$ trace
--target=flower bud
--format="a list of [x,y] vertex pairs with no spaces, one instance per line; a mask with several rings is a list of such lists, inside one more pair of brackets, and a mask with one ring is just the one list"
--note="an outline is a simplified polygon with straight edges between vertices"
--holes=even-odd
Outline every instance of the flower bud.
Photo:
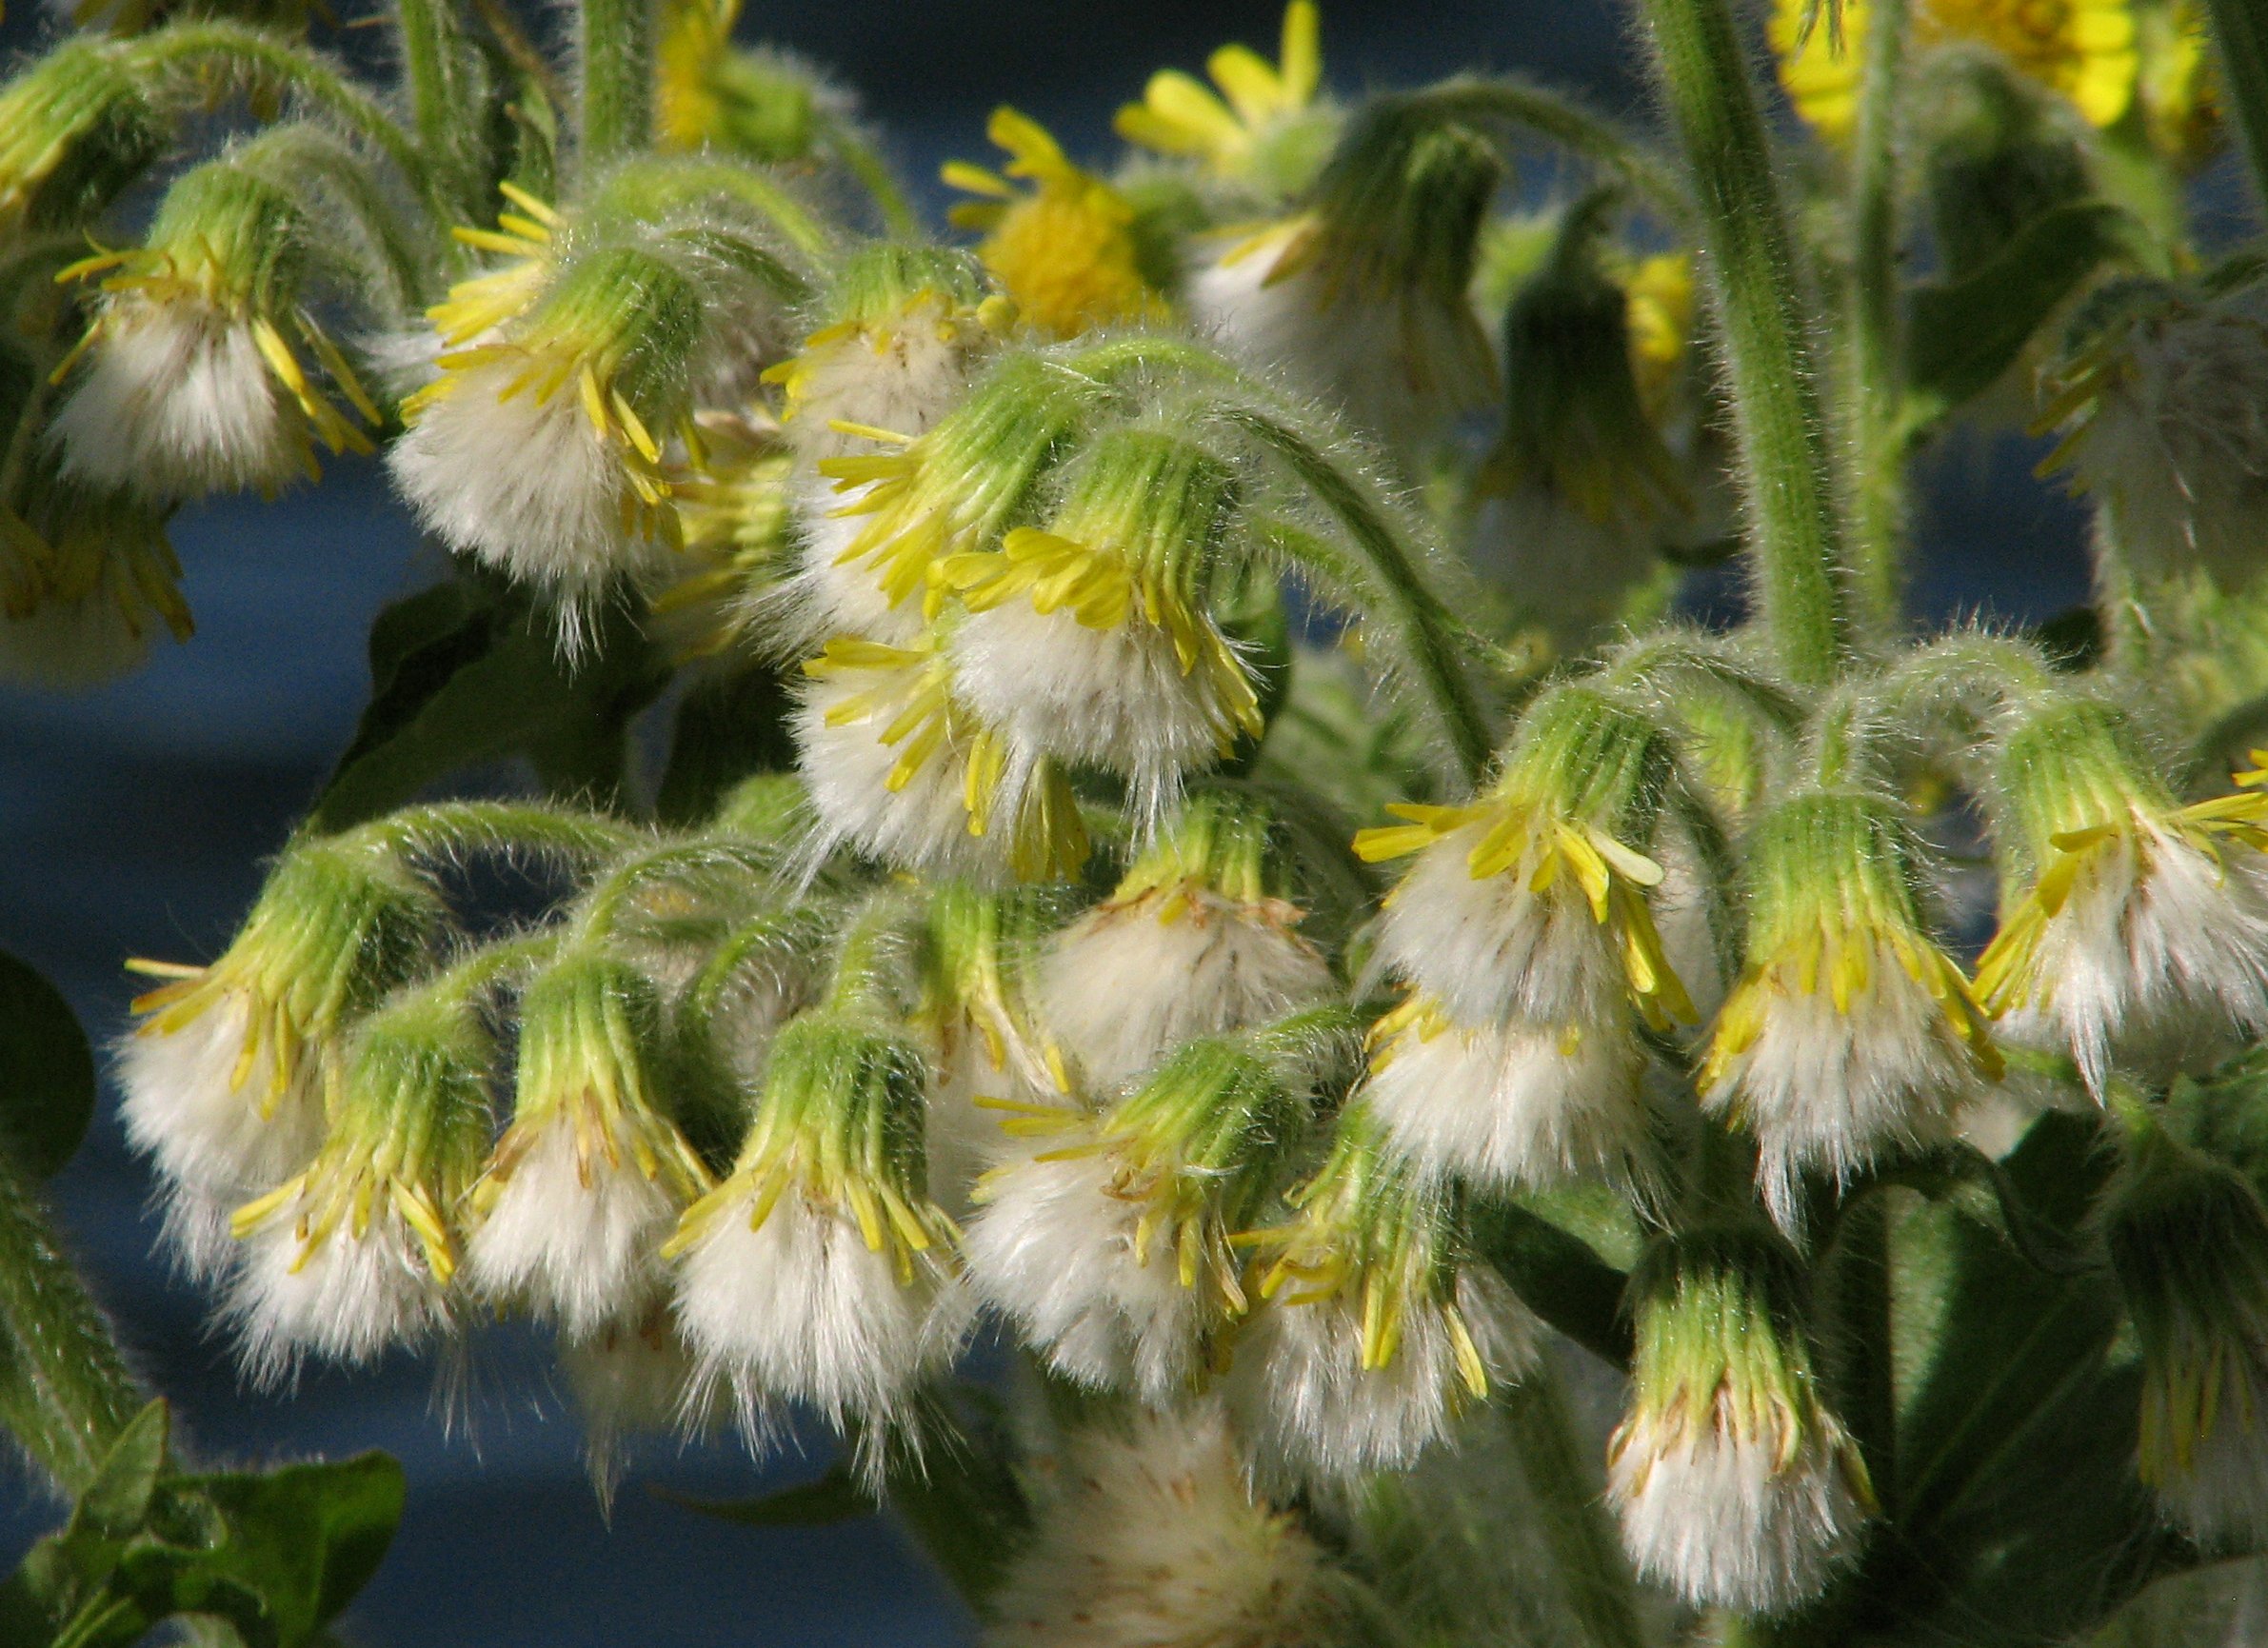
[[923,1106],[926,1073],[917,1047],[865,1010],[842,1006],[814,1009],[785,1026],[773,1040],[752,1122],[730,1177],[688,1208],[663,1254],[677,1261],[677,1321],[700,1362],[700,1382],[730,1389],[752,1440],[767,1435],[782,1403],[808,1404],[839,1428],[856,1424],[870,1467],[885,1431],[905,1418],[917,1383],[949,1363],[966,1328],[968,1306],[952,1275],[953,1229],[926,1190]]
[[686,1204],[707,1189],[707,1175],[666,1111],[655,1070],[662,1036],[660,1002],[650,982],[627,963],[600,953],[569,952],[538,973],[522,997],[513,1114],[472,1197],[477,1221],[469,1241],[470,1278],[487,1296],[557,1321],[570,1339],[589,1336],[656,1291],[659,1248]]
[[1286,1142],[1297,1138],[1308,1122],[1316,1052],[1298,1030],[1187,1042],[1110,1111],[1095,1117],[1075,1103],[1006,1103],[1005,1131],[1027,1144],[979,1181],[965,1251],[972,1275],[986,1297],[1060,1374],[1093,1387],[1135,1390],[1153,1404],[1167,1404],[1191,1387],[1206,1370],[1216,1336],[1249,1305],[1230,1235],[1247,1226],[1275,1183]]
[[1812,792],[1781,804],[1754,825],[1746,850],[1747,963],[1718,1017],[1697,1082],[1709,1107],[1736,1115],[1760,1141],[1760,1184],[1774,1220],[1791,1232],[1801,1225],[1800,1175],[1816,1169],[1841,1182],[1889,1150],[1935,1143],[1950,1137],[1955,1111],[2002,1070],[1981,1007],[1957,964],[1934,943],[1921,919],[1923,871],[1919,845],[1891,804],[1861,793]]
[[1164,431],[1129,427],[1102,436],[1080,457],[1044,528],[1021,526],[1008,531],[999,548],[955,554],[936,566],[969,615],[950,631],[949,647],[960,689],[975,712],[1006,734],[1013,761],[1044,756],[1123,775],[1136,817],[1153,824],[1178,796],[1183,775],[1230,754],[1240,735],[1257,739],[1263,727],[1249,667],[1205,609],[1217,566],[1231,546],[1237,486],[1229,468],[1193,441]]
[[458,991],[411,991],[368,1016],[355,1030],[328,1138],[304,1171],[232,1213],[229,1228],[245,1248],[226,1309],[242,1336],[245,1360],[256,1380],[270,1384],[291,1376],[308,1353],[350,1365],[368,1364],[394,1345],[416,1345],[452,1324],[451,1286],[460,1262],[455,1225],[461,1202],[477,1176],[490,1134],[488,1082],[495,1050],[475,1006]]
[[1154,844],[1133,863],[1111,895],[1057,934],[1042,964],[1038,987],[1040,1016],[1091,1091],[1104,1095],[1139,1078],[1184,1042],[1262,1023],[1322,1001],[1334,987],[1329,966],[1321,953],[1295,931],[1305,913],[1286,900],[1290,881],[1274,837],[1275,821],[1263,804],[1224,794],[1203,793],[1188,798]]
[[96,216],[159,154],[168,137],[165,122],[138,84],[125,50],[108,40],[83,38],[64,41],[0,89],[0,228],[43,230],[73,226]]
[[1350,120],[1300,215],[1240,240],[1191,277],[1186,301],[1199,328],[1218,332],[1240,357],[1266,369],[1302,373],[1303,385],[1380,442],[1403,452],[1424,446],[1454,415],[1484,405],[1496,387],[1491,353],[1468,298],[1481,226],[1503,170],[1494,149],[1481,134],[1426,108],[1420,98],[1380,97]]
[[2119,710],[2083,699],[2040,707],[2002,739],[1996,760],[1996,833],[2019,878],[2004,891],[1999,930],[1977,963],[1977,994],[2015,1039],[2068,1047],[2091,1091],[2100,1096],[2115,1054],[2159,1069],[2210,1059],[2235,1035],[2268,1028],[2268,798],[2256,772],[2238,776],[2247,792],[2178,807]]
[[161,503],[249,487],[270,496],[300,477],[321,478],[314,447],[369,454],[373,444],[353,419],[374,427],[383,418],[346,358],[307,308],[328,240],[340,232],[311,208],[308,182],[294,171],[356,166],[334,142],[305,128],[274,129],[183,174],[169,189],[140,250],[101,253],[68,268],[59,278],[101,278],[102,302],[83,343],[71,389],[50,427],[65,476]]
[[[1134,205],[1112,185],[1069,162],[1054,136],[1028,117],[1004,105],[990,116],[986,135],[1011,157],[1003,174],[965,162],[950,162],[942,169],[945,183],[978,198],[952,206],[947,216],[956,227],[984,231],[978,253],[1032,328],[1057,338],[1069,338],[1102,325],[1164,318],[1166,307],[1144,265]],[[1020,191],[1009,179],[1028,180],[1030,187]]]
[[141,1023],[121,1050],[125,1122],[131,1142],[152,1156],[167,1189],[169,1237],[193,1272],[209,1272],[227,1256],[226,1211],[304,1168],[323,1141],[326,1112],[340,1081],[344,1035],[381,997],[419,970],[433,953],[444,914],[435,893],[387,853],[318,840],[296,845],[282,859],[228,951],[207,967],[138,964],[170,980],[133,1003]]
[[1121,1427],[1091,1426],[1066,1436],[1044,1477],[1035,1538],[1019,1550],[991,1606],[985,1642],[995,1648],[1212,1648],[1300,1644],[1303,1648],[1336,1648],[1372,1639],[1344,1578],[1292,1515],[1254,1499],[1217,1408],[1201,1406],[1176,1413],[1137,1413]]
[[1128,142],[1164,155],[1193,160],[1213,179],[1247,186],[1281,198],[1303,190],[1326,157],[1336,123],[1333,110],[1316,104],[1322,86],[1319,10],[1313,0],[1290,0],[1283,14],[1279,62],[1272,64],[1243,45],[1222,46],[1207,60],[1207,73],[1218,92],[1180,70],[1163,69],[1151,74],[1141,102],[1120,108],[1113,128]]
[[1820,1399],[1801,1316],[1799,1269],[1793,1253],[1761,1229],[1721,1229],[1658,1239],[1631,1281],[1630,1298],[1636,1331],[1630,1408],[1608,1444],[1608,1497],[1621,1519],[1624,1542],[1644,1577],[1668,1585],[1693,1605],[1771,1616],[1817,1597],[1838,1568],[1853,1559],[1863,1523],[1874,1508],[1867,1473],[1855,1444]]
[[1341,1114],[1330,1154],[1314,1177],[1285,1199],[1294,1211],[1286,1225],[1237,1238],[1263,1255],[1260,1306],[1239,1337],[1230,1401],[1263,1456],[1263,1473],[1294,1481],[1352,1479],[1367,1473],[1406,1468],[1448,1429],[1466,1404],[1485,1400],[1491,1385],[1519,1378],[1536,1357],[1536,1322],[1499,1279],[1466,1260],[1461,1248],[1459,1194],[1400,1155],[1366,1104],[1357,1100]]
[[2100,1220],[2102,1237],[2142,1351],[2139,1474],[2175,1523],[2208,1549],[2252,1547],[2268,1532],[2268,1214],[2253,1187],[2235,1170],[2172,1140],[2154,1123],[2131,1142],[2126,1161],[2106,1194]]

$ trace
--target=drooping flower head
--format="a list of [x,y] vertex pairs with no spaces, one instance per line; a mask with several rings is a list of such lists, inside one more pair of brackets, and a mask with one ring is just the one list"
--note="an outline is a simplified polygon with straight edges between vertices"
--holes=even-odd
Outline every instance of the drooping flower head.
[[512,1116],[472,1197],[471,1278],[488,1297],[555,1320],[570,1338],[585,1338],[633,1310],[658,1290],[660,1247],[686,1204],[707,1189],[707,1175],[666,1112],[656,1068],[662,1044],[661,1003],[651,982],[627,963],[599,951],[571,951],[544,967],[522,995]]
[[1641,1574],[1668,1586],[1692,1604],[1772,1616],[1812,1599],[1853,1556],[1874,1500],[1859,1449],[1821,1399],[1801,1311],[1800,1272],[1794,1254],[1761,1228],[1704,1228],[1657,1240],[1632,1279],[1629,1298],[1636,1329],[1630,1407],[1608,1445],[1608,1496]]
[[82,38],[63,42],[0,89],[0,227],[45,229],[79,224],[98,214],[158,154],[166,140],[166,124],[133,73],[128,52],[108,40]]
[[925,1071],[919,1049],[868,1007],[839,1002],[799,1016],[774,1037],[750,1127],[730,1176],[688,1208],[664,1253],[678,1260],[676,1316],[707,1383],[730,1390],[752,1439],[761,1440],[785,1404],[808,1405],[837,1427],[857,1424],[865,1446],[903,1420],[918,1381],[951,1361],[967,1317],[953,1278],[953,1229],[928,1193],[924,1136]]
[[142,248],[98,254],[64,269],[61,279],[100,279],[101,300],[79,349],[55,374],[71,387],[50,427],[67,477],[162,503],[246,487],[270,495],[299,478],[320,479],[315,447],[368,454],[374,448],[363,428],[383,420],[346,356],[308,311],[325,248],[345,237],[315,209],[311,174],[353,172],[360,166],[339,145],[310,128],[280,128],[186,173],[168,190]]
[[169,1195],[169,1234],[192,1268],[207,1270],[225,1257],[225,1214],[238,1201],[268,1190],[305,1166],[323,1140],[327,1110],[342,1074],[345,1034],[379,999],[428,963],[437,940],[442,909],[433,890],[383,850],[308,841],[286,853],[227,952],[204,968],[137,963],[170,981],[135,1001],[141,1023],[120,1051],[129,1137],[153,1157]]
[[1173,805],[1184,774],[1230,754],[1239,736],[1258,737],[1263,728],[1250,669],[1206,609],[1218,567],[1232,548],[1237,483],[1231,470],[1195,440],[1164,430],[1131,427],[1102,435],[1081,455],[1044,526],[1010,528],[998,547],[947,557],[936,569],[969,616],[951,630],[949,646],[960,689],[975,712],[1006,734],[1014,760],[1045,758],[1114,771],[1127,781],[1135,816],[1152,826]]
[[1150,75],[1141,103],[1121,107],[1113,123],[1124,139],[1163,155],[1195,161],[1214,179],[1257,187],[1278,197],[1297,194],[1326,156],[1335,122],[1334,112],[1317,102],[1322,84],[1319,10],[1312,0],[1291,0],[1284,10],[1279,59],[1273,64],[1247,47],[1232,44],[1214,50],[1205,63],[1211,89],[1184,71],[1164,69]]
[[2178,1142],[2153,1122],[2128,1140],[2127,1158],[2108,1192],[2100,1214],[2102,1237],[2142,1351],[2139,1473],[2171,1519],[2208,1549],[2247,1547],[2268,1530],[2268,1215],[2254,1188],[2236,1170]]
[[1238,1238],[1262,1255],[1261,1305],[1238,1338],[1231,1406],[1260,1453],[1263,1477],[1345,1481],[1375,1471],[1406,1469],[1471,1402],[1485,1400],[1492,1384],[1520,1377],[1535,1354],[1533,1320],[1498,1279],[1465,1258],[1459,1234],[1462,1213],[1458,1192],[1400,1155],[1366,1104],[1358,1100],[1342,1111],[1330,1153],[1313,1178],[1285,1198],[1293,1212],[1286,1224]]
[[2268,802],[2257,774],[2238,775],[2243,793],[2178,806],[2120,710],[2084,698],[2051,704],[2015,726],[1997,751],[1998,836],[2016,874],[2003,892],[2000,927],[1976,966],[1977,995],[2018,1040],[2041,1041],[2070,1050],[2092,1092],[2101,1095],[2114,1055],[2156,1067],[2195,1062],[2225,1048],[2229,1036],[2268,1027]]
[[14,507],[0,508],[0,679],[58,686],[81,686],[121,675],[141,664],[159,630],[185,642],[193,631],[193,620],[179,586],[183,572],[166,532],[165,512],[133,494],[89,488],[59,478],[51,462],[28,464]]
[[1250,1225],[1282,1172],[1283,1148],[1307,1126],[1314,1088],[1333,1056],[1334,1031],[1294,1019],[1257,1032],[1187,1041],[1124,1099],[1098,1117],[1075,1102],[1005,1103],[1006,1132],[1023,1143],[979,1181],[966,1248],[971,1273],[986,1297],[1060,1374],[1099,1389],[1132,1389],[1153,1403],[1168,1403],[1190,1389],[1207,1370],[1216,1337],[1250,1305],[1232,1235]]
[[1289,901],[1290,881],[1276,821],[1267,806],[1248,798],[1201,791],[1186,799],[1172,822],[1130,865],[1111,895],[1057,934],[1041,964],[1037,989],[1040,1019],[1092,1091],[1104,1096],[1146,1073],[1181,1042],[1274,1020],[1321,1001],[1333,985],[1323,953],[1297,933],[1305,912]]
[[1791,1230],[1801,1224],[1800,1176],[1814,1170],[1841,1182],[1887,1151],[1937,1142],[1949,1136],[1955,1110],[2002,1071],[1983,1011],[1965,976],[1927,932],[1919,846],[1893,804],[1868,794],[1817,790],[1781,803],[1754,825],[1746,850],[1747,963],[1719,1014],[1697,1082],[1708,1104],[1740,1119],[1760,1141],[1760,1184],[1776,1220]]
[[1492,355],[1469,300],[1480,228],[1503,169],[1484,137],[1417,100],[1382,96],[1352,119],[1297,216],[1234,242],[1190,279],[1186,298],[1192,320],[1262,368],[1298,374],[1304,387],[1389,448],[1406,451],[1424,446],[1451,416],[1485,404],[1497,387]]
[[[2027,75],[2069,97],[2089,123],[2104,129],[2116,123],[2134,98],[2139,62],[2135,15],[2127,0],[1922,0],[1916,6],[1915,33],[1925,44],[1962,40],[1991,47]],[[1841,0],[1840,28],[1810,27],[1816,0],[1778,0],[1767,27],[1783,87],[1800,115],[1825,137],[1845,139],[1856,126],[1860,64],[1870,13],[1864,0]]]
[[356,1029],[327,1138],[305,1170],[233,1212],[229,1227],[245,1250],[231,1281],[228,1313],[242,1337],[246,1365],[264,1383],[289,1377],[307,1355],[352,1365],[368,1364],[392,1346],[423,1344],[455,1320],[451,1290],[461,1262],[458,1218],[490,1138],[488,1082],[495,1051],[475,1004],[457,992],[412,990],[366,1018]]
[[658,570],[651,601],[654,634],[686,657],[709,656],[768,640],[779,592],[794,573],[798,535],[795,529],[794,456],[769,422],[728,413],[702,412],[695,421],[704,460],[702,469],[672,481],[672,497],[680,524],[683,555]]
[[[1030,326],[1056,338],[1069,338],[1103,325],[1163,318],[1165,303],[1144,268],[1134,206],[1111,184],[1070,162],[1054,137],[1030,118],[1005,105],[994,111],[986,129],[991,141],[1010,156],[1004,174],[965,162],[950,162],[942,169],[945,182],[978,198],[953,206],[948,217],[956,226],[984,232],[978,252]],[[1020,191],[1010,180],[1025,180],[1030,187]]]

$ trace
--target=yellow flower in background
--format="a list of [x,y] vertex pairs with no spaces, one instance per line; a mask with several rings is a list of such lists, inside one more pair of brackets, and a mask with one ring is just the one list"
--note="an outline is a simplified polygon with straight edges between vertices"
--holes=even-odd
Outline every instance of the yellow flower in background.
[[[1923,45],[1963,40],[1995,48],[2024,74],[2067,95],[2090,123],[2106,128],[2122,117],[2135,97],[2139,61],[2135,16],[2128,0],[1919,0],[1915,19],[1916,36]],[[1864,0],[1843,0],[1840,51],[1822,15],[1806,33],[1805,15],[1817,0],[1778,0],[1767,31],[1779,63],[1781,85],[1802,118],[1831,141],[1845,138],[1856,125],[1860,66],[1868,13]]]
[[713,72],[731,49],[731,35],[741,9],[741,0],[674,0],[664,8],[655,49],[655,126],[658,139],[665,148],[690,150],[701,149],[723,125],[724,106]]
[[[1112,185],[1071,163],[1051,134],[1030,118],[1005,105],[988,121],[987,135],[1011,157],[1004,173],[965,162],[949,162],[941,170],[945,183],[980,198],[952,207],[948,217],[958,227],[985,231],[978,254],[1033,327],[1060,337],[1071,337],[1099,325],[1163,316],[1164,301],[1142,275],[1133,230],[1134,208]],[[1031,187],[1020,190],[1009,179],[1025,180]]]
[[1312,0],[1292,0],[1284,14],[1279,62],[1274,65],[1248,48],[1235,43],[1219,49],[1207,59],[1207,72],[1219,93],[1182,70],[1163,69],[1151,75],[1141,103],[1124,106],[1115,117],[1115,129],[1126,141],[1169,156],[1199,159],[1216,175],[1233,174],[1246,164],[1268,130],[1309,108],[1321,84],[1319,12]]
[[1686,253],[1666,253],[1641,260],[1625,278],[1626,317],[1632,370],[1641,401],[1650,416],[1659,416],[1682,366],[1695,317],[1695,288],[1691,259]]
[[2173,4],[2151,7],[2138,16],[2140,67],[2137,89],[2154,148],[2185,169],[2199,166],[2218,149],[2222,134],[2220,94],[2204,18],[2193,0],[2175,0]]

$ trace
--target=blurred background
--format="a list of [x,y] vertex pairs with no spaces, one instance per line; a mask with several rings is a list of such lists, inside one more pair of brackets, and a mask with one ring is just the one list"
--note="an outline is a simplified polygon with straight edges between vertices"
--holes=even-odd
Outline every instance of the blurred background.
[[[245,1460],[387,1448],[408,1468],[409,1508],[388,1563],[348,1619],[352,1641],[442,1648],[641,1640],[670,1645],[968,1642],[973,1628],[916,1555],[879,1522],[806,1530],[747,1529],[695,1515],[651,1492],[746,1497],[821,1471],[826,1444],[759,1466],[727,1446],[643,1458],[623,1486],[608,1526],[584,1479],[576,1430],[545,1391],[534,1348],[505,1334],[468,1369],[470,1421],[445,1430],[431,1404],[435,1370],[406,1360],[361,1377],[311,1372],[295,1394],[263,1395],[240,1387],[226,1346],[206,1336],[201,1301],[152,1260],[148,1174],[126,1151],[110,1094],[83,1153],[55,1183],[59,1218],[123,1335],[207,1458]],[[432,579],[439,565],[371,463],[350,461],[273,506],[247,498],[189,506],[173,525],[199,634],[122,684],[76,697],[0,689],[0,941],[62,985],[98,1042],[117,1037],[134,986],[119,963],[133,955],[205,961],[224,947],[274,851],[346,743],[368,692],[366,628],[382,606]],[[937,166],[951,155],[989,161],[983,121],[1004,100],[1049,124],[1075,156],[1108,157],[1110,114],[1162,65],[1199,69],[1211,48],[1235,38],[1274,52],[1280,0],[749,0],[741,33],[794,49],[856,89],[934,219],[943,218]],[[1340,92],[1421,82],[1465,68],[1519,70],[1642,120],[1622,7],[1608,0],[1325,0],[1323,55]],[[1927,617],[1980,611],[2017,621],[2045,618],[2085,598],[2079,510],[2028,478],[2038,447],[2014,435],[1966,438],[1934,456],[1923,486],[1915,605]],[[56,1515],[13,1475],[0,1479],[0,1559],[10,1564]],[[0,49],[12,61],[51,27],[35,3],[9,9]],[[345,36],[356,52],[385,50],[376,30]],[[2234,202],[2228,168],[2207,186]]]

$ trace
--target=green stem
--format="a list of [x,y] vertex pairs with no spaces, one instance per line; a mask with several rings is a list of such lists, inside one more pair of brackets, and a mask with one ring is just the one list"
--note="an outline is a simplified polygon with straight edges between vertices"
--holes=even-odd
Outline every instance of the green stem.
[[652,145],[654,60],[656,21],[653,0],[583,0],[580,8],[582,96],[581,157],[586,177],[621,157],[647,149]]
[[76,1495],[87,1487],[117,1438],[145,1403],[105,1322],[64,1254],[30,1184],[12,1162],[0,1155],[0,1417],[33,1460],[68,1494]]
[[1792,241],[1777,186],[1758,99],[1728,0],[1639,0],[1656,45],[1664,94],[1697,188],[1701,224],[1745,489],[1761,613],[1786,673],[1802,684],[1820,684],[1832,678],[1844,661],[1850,642],[1826,427],[1819,404]]
[[453,861],[472,853],[507,854],[579,862],[609,857],[651,841],[651,833],[598,815],[573,813],[523,803],[463,802],[434,804],[405,808],[343,833],[347,842],[384,846],[422,861]]
[[1422,94],[1427,103],[1468,117],[1497,121],[1532,130],[1618,177],[1639,199],[1674,225],[1690,228],[1694,219],[1694,202],[1674,172],[1661,159],[1607,120],[1566,98],[1513,78],[1460,78],[1442,84]]
[[491,213],[491,165],[484,136],[490,90],[486,64],[456,0],[397,0],[403,75],[408,89],[411,125],[429,169],[428,195],[442,226],[485,224]]
[[2220,51],[2222,100],[2235,110],[2243,138],[2256,189],[2262,201],[2268,201],[2268,0],[2207,0],[2213,30]]
[[1640,1624],[1629,1566],[1600,1497],[1590,1462],[1576,1442],[1573,1424],[1556,1374],[1546,1363],[1500,1399],[1540,1526],[1569,1609],[1592,1648],[1641,1648],[1646,1639]]
[[1901,545],[1905,501],[1904,381],[1899,279],[1899,140],[1910,0],[1872,0],[1865,22],[1859,117],[1852,177],[1853,261],[1847,296],[1849,337],[1846,381],[1855,476],[1852,556],[1857,588],[1870,628],[1880,632],[1895,628],[1901,605]]
[[357,88],[323,56],[261,30],[228,22],[210,21],[169,25],[136,41],[128,49],[131,64],[139,70],[188,69],[196,77],[184,89],[183,101],[204,102],[210,92],[202,76],[214,69],[292,92],[381,149],[420,194],[429,196],[428,169],[417,147],[376,101]]

